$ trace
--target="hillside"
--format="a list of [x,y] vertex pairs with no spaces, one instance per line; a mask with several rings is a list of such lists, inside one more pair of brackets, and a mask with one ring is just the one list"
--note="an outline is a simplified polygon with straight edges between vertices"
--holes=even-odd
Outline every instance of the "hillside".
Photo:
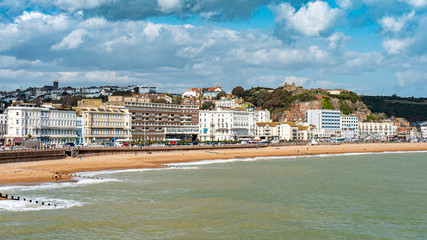
[[273,121],[294,120],[305,120],[307,109],[332,109],[339,110],[344,114],[358,116],[361,121],[365,120],[371,113],[371,112],[362,101],[358,95],[350,91],[345,90],[341,90],[334,94],[329,93],[327,89],[314,89],[308,90],[299,86],[284,84],[286,85],[274,89],[258,87],[250,89],[240,93],[244,100],[250,102],[256,106],[268,109],[272,114]]
[[416,98],[412,97],[406,98],[394,95],[392,96],[361,96],[361,98],[368,107],[372,112],[384,113],[388,116],[402,117],[406,119],[411,122],[423,121],[427,121],[427,98]]

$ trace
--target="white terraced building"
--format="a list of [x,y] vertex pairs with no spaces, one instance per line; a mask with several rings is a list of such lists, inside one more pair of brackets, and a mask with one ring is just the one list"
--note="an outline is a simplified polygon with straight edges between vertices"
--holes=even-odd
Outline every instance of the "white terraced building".
[[22,145],[23,140],[39,140],[43,144],[49,144],[62,145],[68,143],[74,143],[76,139],[76,112],[71,110],[62,110],[30,106],[11,106],[6,109],[7,119],[7,134],[4,136],[5,140],[5,144],[16,145]]
[[250,140],[254,138],[256,133],[256,122],[266,122],[266,120],[270,121],[269,113],[267,110],[253,111],[249,112],[247,111],[225,110],[218,108],[212,111],[208,110],[201,110],[199,119],[199,141],[227,141]]
[[397,126],[394,122],[390,121],[386,121],[382,122],[361,122],[359,125],[359,133],[361,138],[365,139],[369,138],[370,139],[377,139],[384,140],[389,139],[395,136],[397,136]]

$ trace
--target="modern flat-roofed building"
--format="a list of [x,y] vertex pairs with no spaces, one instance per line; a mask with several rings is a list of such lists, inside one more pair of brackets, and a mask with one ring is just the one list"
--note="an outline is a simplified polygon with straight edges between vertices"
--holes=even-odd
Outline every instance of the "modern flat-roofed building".
[[354,116],[341,116],[341,137],[346,139],[347,140],[354,140],[358,139],[359,135],[359,122],[358,117]]
[[316,128],[316,134],[313,136],[317,138],[329,139],[333,138],[340,137],[341,133],[341,123],[340,110],[317,109],[319,110],[307,110],[306,117],[308,124],[313,124]]

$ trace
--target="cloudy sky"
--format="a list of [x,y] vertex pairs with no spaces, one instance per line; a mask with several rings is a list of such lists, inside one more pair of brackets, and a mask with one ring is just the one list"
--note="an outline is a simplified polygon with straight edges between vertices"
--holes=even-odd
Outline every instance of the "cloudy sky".
[[293,0],[284,1],[264,0],[0,0],[0,90],[12,90],[23,87],[50,85],[53,80],[59,80],[61,86],[125,85],[136,84],[157,86],[160,91],[178,93],[190,87],[206,87],[220,84],[227,91],[238,85],[248,88],[255,86],[277,87],[287,82],[310,88],[343,88],[352,90],[360,94],[373,95],[427,96],[427,0],[358,0],[315,1]]

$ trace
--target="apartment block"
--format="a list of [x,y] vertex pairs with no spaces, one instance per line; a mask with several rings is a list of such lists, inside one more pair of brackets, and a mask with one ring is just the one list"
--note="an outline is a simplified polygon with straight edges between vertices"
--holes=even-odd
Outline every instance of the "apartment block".
[[359,122],[358,117],[354,116],[341,116],[341,125],[340,123],[341,131],[341,137],[347,139],[345,140],[349,140],[354,139],[352,140],[358,139],[359,135]]
[[[121,104],[131,113],[132,129],[132,138],[137,140],[148,141],[164,141],[170,139],[189,141],[196,140],[198,135],[199,117],[199,107],[196,105],[184,105],[161,103],[147,103],[137,97],[128,98],[124,97]],[[110,98],[117,103],[118,98],[114,97]]]

